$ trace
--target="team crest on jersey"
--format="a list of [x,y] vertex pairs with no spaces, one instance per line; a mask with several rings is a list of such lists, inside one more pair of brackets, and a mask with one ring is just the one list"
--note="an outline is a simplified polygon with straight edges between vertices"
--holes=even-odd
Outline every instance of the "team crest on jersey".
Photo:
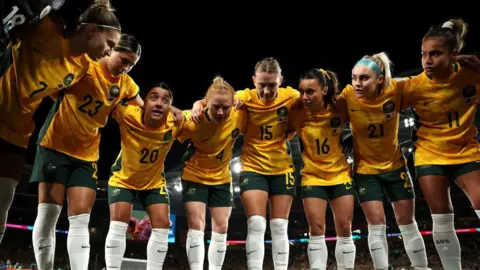
[[169,130],[169,131],[165,133],[164,138],[164,142],[167,143],[169,142],[172,137],[172,130]]
[[335,135],[341,134],[342,131],[341,126],[341,119],[339,117],[335,117],[331,119],[330,123],[330,127],[333,129],[332,134]]
[[383,104],[383,111],[385,114],[385,119],[390,119],[394,118],[395,114],[395,104],[394,102],[390,100]]
[[288,114],[288,110],[286,106],[279,108],[277,111],[278,121],[285,121]]
[[475,85],[468,85],[470,86],[466,86],[463,90],[462,93],[466,103],[472,103],[476,102],[477,98],[476,97],[476,89]]
[[120,93],[120,89],[117,85],[113,85],[109,90],[109,94],[108,101],[112,101],[116,99],[118,96],[119,98]]
[[231,134],[232,138],[232,139],[236,139],[238,137],[239,133],[240,133],[239,128],[237,128],[233,130]]
[[64,78],[63,82],[64,86],[68,86],[73,82],[74,78],[74,74],[70,73]]

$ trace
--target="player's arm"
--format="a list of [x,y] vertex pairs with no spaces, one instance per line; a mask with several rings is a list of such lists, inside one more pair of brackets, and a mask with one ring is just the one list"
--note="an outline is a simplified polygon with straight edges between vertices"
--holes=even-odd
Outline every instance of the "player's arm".
[[170,112],[173,114],[176,127],[177,126],[181,126],[184,120],[184,116],[183,111],[173,106],[170,107]]
[[479,82],[480,80],[480,59],[475,55],[459,55],[456,57],[456,61],[463,67],[471,70],[478,74],[478,76],[476,76],[477,80],[475,81]]

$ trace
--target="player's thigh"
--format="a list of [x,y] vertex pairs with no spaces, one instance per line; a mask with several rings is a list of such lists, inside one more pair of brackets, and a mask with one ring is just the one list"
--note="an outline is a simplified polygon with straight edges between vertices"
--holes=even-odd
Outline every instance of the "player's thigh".
[[355,191],[351,184],[341,184],[330,187],[329,194],[330,204],[334,218],[337,236],[343,237],[347,237],[351,235],[351,226],[353,217],[355,200]]
[[241,172],[239,181],[240,185],[241,193],[241,201],[247,217],[258,215],[266,217],[266,209],[268,201],[268,193],[269,189],[267,176],[266,176],[252,172]]
[[449,166],[439,165],[424,165],[416,167],[416,172],[418,179],[418,181],[424,197],[428,204],[432,214],[438,214],[453,213],[453,206],[450,197],[450,177],[452,177]]
[[393,206],[396,221],[398,225],[404,225],[411,224],[414,219],[414,201],[415,195],[413,185],[413,183],[404,168],[401,168],[396,170],[382,175],[382,179],[384,190]]
[[152,228],[164,228],[166,229],[170,227],[170,222],[169,211],[170,213],[169,204],[169,199],[164,186],[163,187],[156,189],[145,191],[141,191],[140,198],[148,213],[152,224]]
[[206,209],[208,201],[209,194],[209,190],[208,186],[198,183],[186,180],[182,180],[182,184],[183,188],[182,191],[184,206],[187,218],[189,228],[203,231],[205,227],[205,221]]
[[316,236],[325,234],[325,221],[326,209],[328,202],[328,195],[325,187],[321,186],[302,186],[302,194],[303,202],[305,213],[310,229],[310,234]]
[[457,185],[463,190],[470,200],[474,209],[479,210],[480,208],[480,162],[469,162],[471,163],[460,164],[455,166],[456,168],[454,175]]

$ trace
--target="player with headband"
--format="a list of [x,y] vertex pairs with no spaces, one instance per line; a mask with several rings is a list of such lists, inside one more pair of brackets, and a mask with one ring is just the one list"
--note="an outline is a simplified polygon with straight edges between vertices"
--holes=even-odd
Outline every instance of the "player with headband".
[[340,95],[346,102],[350,125],[353,134],[354,166],[354,174],[353,178],[360,203],[365,214],[368,224],[368,245],[375,269],[388,269],[388,245],[386,237],[386,220],[383,203],[387,197],[393,206],[396,220],[403,238],[406,252],[415,270],[428,269],[428,264],[424,242],[414,218],[414,189],[410,178],[405,168],[406,163],[398,141],[399,116],[401,108],[403,81],[393,80],[391,74],[391,63],[385,52],[370,56],[366,56],[357,62],[352,71],[352,85],[347,85]]

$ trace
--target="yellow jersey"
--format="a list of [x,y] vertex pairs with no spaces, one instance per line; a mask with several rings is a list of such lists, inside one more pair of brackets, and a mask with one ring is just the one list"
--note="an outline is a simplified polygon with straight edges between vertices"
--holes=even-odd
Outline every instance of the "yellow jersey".
[[428,165],[438,165],[461,164],[480,160],[480,146],[476,138],[478,132],[474,122],[475,115],[480,97],[480,75],[470,70],[456,66],[456,71],[444,80],[431,79],[424,72],[408,81],[403,91],[405,106],[411,105],[417,122],[417,130],[416,134],[418,138],[416,142],[415,161],[415,166]]
[[81,78],[86,74],[89,65],[88,56],[82,55],[76,57],[68,56],[68,42],[57,30],[57,26],[49,16],[35,24],[30,25],[20,33],[20,37],[16,43],[10,44],[2,60],[3,67],[0,71],[0,138],[17,146],[27,148],[29,139],[35,128],[33,116],[40,104],[42,98],[74,85]]
[[302,157],[304,165],[301,172],[302,179],[301,186],[330,186],[342,184],[346,184],[351,185],[352,181],[350,167],[342,150],[341,142],[343,127],[346,122],[346,113],[342,114],[336,109],[331,107],[313,113],[307,110],[294,110],[291,115],[290,121],[297,133],[303,146]]
[[300,97],[300,93],[295,89],[289,87],[285,88],[279,88],[276,96],[273,101],[266,102],[259,97],[256,89],[248,89],[237,91],[234,98],[241,100],[245,104],[247,115],[247,122],[242,151],[240,158],[242,171],[248,171],[268,175],[275,175],[284,174],[295,170],[287,145],[287,134],[289,113],[296,100]]
[[130,100],[135,99],[138,94],[139,90],[138,86],[129,75],[125,74],[118,77],[113,77],[102,67],[100,63],[92,61],[88,74],[81,79],[76,85],[62,93],[51,110],[40,132],[38,140],[39,145],[55,150],[84,161],[97,161],[99,156],[99,147],[101,134],[98,129],[106,125],[109,115],[118,103],[125,103]]
[[351,85],[347,85],[340,95],[345,99],[347,106],[348,117],[354,141],[354,169],[356,173],[363,174],[380,174],[390,172],[405,166],[405,161],[398,141],[399,115],[401,109],[403,81],[392,80],[391,86],[386,89],[374,100],[368,100],[364,98],[357,98],[354,89]]
[[122,106],[118,105],[114,111],[113,117],[119,123],[121,138],[121,150],[112,168],[112,175],[109,180],[110,186],[139,190],[148,190],[160,188],[166,184],[164,173],[164,161],[172,145],[174,140],[182,128],[175,126],[173,114],[169,113],[165,122],[159,128],[155,129],[150,128],[143,123],[143,109],[137,106]]
[[[188,120],[184,123],[183,128],[176,140],[182,142],[189,140],[188,148],[183,158],[185,165],[183,172],[182,179],[207,185],[218,185],[230,182],[232,178],[229,166],[232,154],[234,144],[239,135],[245,132],[246,118],[246,112],[243,110],[238,110],[232,109],[228,118],[221,122],[217,122],[210,117],[208,111],[208,107],[204,111],[204,117],[200,123],[196,124],[192,121]],[[190,119],[191,111],[184,111],[186,119]]]

